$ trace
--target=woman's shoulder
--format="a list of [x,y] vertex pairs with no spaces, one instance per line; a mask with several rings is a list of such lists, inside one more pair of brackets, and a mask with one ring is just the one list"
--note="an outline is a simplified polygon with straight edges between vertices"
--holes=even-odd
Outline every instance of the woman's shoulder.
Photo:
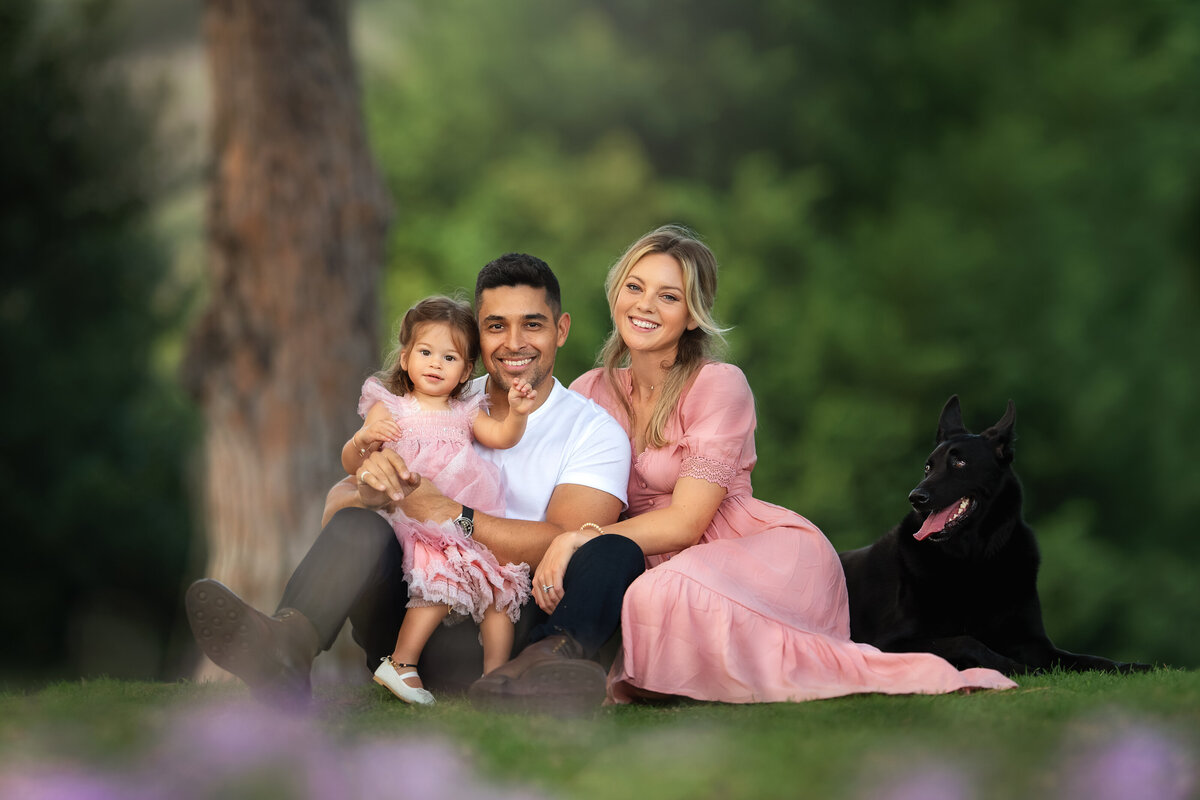
[[745,381],[744,373],[739,367],[731,363],[720,361],[709,361],[702,365],[699,371],[701,375],[712,377],[723,377],[727,379],[734,376],[743,381]]
[[[571,383],[569,390],[589,400],[605,413],[605,416],[620,419],[624,418],[624,412],[621,402],[609,381],[609,377],[603,368],[597,368],[588,371]],[[621,382],[625,380],[624,374],[626,370],[618,369],[615,376],[617,381]]]
[[723,362],[708,362],[697,371],[682,397],[678,407],[684,419],[691,419],[728,408],[753,406],[753,397],[744,373],[737,366]]
[[735,393],[749,393],[749,386],[743,371],[735,365],[726,362],[712,361],[705,364],[698,370],[688,394],[697,390],[704,392],[718,392],[722,394]]
[[679,423],[684,432],[717,440],[742,438],[747,429],[752,430],[755,424],[755,402],[744,374],[737,366],[721,362],[710,362],[697,371],[692,384],[678,406]]
[[593,368],[576,378],[568,387],[570,390],[590,398],[595,398],[596,387],[605,385],[604,372],[602,368]]

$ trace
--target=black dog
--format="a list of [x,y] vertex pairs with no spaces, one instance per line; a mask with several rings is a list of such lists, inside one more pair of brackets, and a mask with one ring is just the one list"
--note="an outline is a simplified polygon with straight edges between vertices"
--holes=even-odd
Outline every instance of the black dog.
[[1033,531],[1022,518],[1022,489],[1012,468],[1015,409],[1011,400],[1001,421],[981,434],[972,434],[963,426],[958,397],[951,396],[939,418],[935,448],[925,464],[925,479],[908,495],[914,511],[871,546],[840,554],[848,585],[852,639],[893,652],[931,652],[961,668],[982,666],[1013,674],[1050,669],[1129,671],[1149,668],[1145,665],[1116,662],[1097,656],[1073,654],[1056,648],[1045,633],[1036,583],[1040,557]]

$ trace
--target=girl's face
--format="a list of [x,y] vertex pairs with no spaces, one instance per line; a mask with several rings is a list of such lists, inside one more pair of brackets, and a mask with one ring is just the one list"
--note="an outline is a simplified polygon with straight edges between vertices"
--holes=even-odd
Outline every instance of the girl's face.
[[660,352],[672,359],[684,331],[698,327],[687,306],[682,268],[674,256],[664,253],[652,253],[637,261],[623,280],[612,309],[617,332],[632,352]]
[[418,325],[414,329],[411,342],[401,353],[400,364],[414,384],[414,393],[438,397],[448,396],[457,386],[470,378],[471,365],[466,359],[462,348],[455,338],[450,324],[431,322]]

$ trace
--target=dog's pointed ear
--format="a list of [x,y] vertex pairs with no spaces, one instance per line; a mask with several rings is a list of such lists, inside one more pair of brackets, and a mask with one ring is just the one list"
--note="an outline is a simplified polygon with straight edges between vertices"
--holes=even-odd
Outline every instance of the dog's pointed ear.
[[962,434],[969,433],[962,423],[962,416],[958,396],[953,394],[945,404],[940,416],[934,445],[945,441],[952,436]]
[[1015,404],[1009,399],[1005,415],[993,426],[984,431],[982,435],[992,443],[999,461],[1003,463],[1010,463],[1013,458],[1013,443],[1015,439],[1014,431],[1015,423]]

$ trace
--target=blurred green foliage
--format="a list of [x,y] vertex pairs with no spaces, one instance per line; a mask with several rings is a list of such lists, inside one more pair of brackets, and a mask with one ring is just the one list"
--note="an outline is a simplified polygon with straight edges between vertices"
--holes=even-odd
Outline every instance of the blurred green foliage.
[[360,4],[360,48],[373,146],[398,204],[384,301],[390,320],[426,293],[472,287],[477,267],[504,251],[529,251],[546,258],[559,274],[575,325],[557,372],[567,381],[590,366],[609,323],[600,285],[605,271],[629,241],[664,221],[689,223],[705,237],[724,265],[717,313],[734,326],[729,357],[748,373],[759,411],[757,493],[813,518],[841,550],[870,542],[901,518],[931,444],[938,413],[949,394],[960,394],[969,426],[980,430],[999,418],[1009,397],[1018,405],[1018,468],[1027,488],[1026,516],[1040,533],[1045,557],[1041,585],[1049,632],[1061,647],[1139,660],[1200,664],[1200,643],[1182,632],[1200,627],[1195,522],[1200,515],[1200,435],[1190,413],[1200,392],[1200,236],[1200,10],[1185,0],[1065,2],[761,3],[514,0],[500,4],[472,0],[442,4]]
[[0,501],[7,527],[4,559],[0,560],[0,626],[5,632],[0,678],[107,673],[117,676],[156,677],[164,671],[164,643],[177,617],[177,596],[191,529],[183,487],[184,456],[195,426],[180,392],[156,368],[159,347],[180,309],[158,293],[170,259],[147,229],[148,209],[156,188],[153,110],[138,103],[115,64],[111,8],[105,3],[40,4],[33,0],[6,0],[0,11],[0,105],[4,110],[4,147],[0,149],[0,245],[4,266],[0,297],[0,369],[6,384],[0,409]]
[[[397,204],[383,299],[389,320],[427,293],[470,289],[479,266],[504,251],[530,251],[547,259],[560,275],[574,327],[557,372],[567,381],[591,366],[609,323],[600,285],[606,269],[632,239],[664,221],[689,223],[709,241],[724,266],[717,313],[733,329],[728,357],[746,371],[759,403],[757,494],[809,515],[842,550],[870,542],[904,515],[946,397],[958,392],[973,428],[994,423],[1010,397],[1018,404],[1018,467],[1045,556],[1041,586],[1049,632],[1060,646],[1128,659],[1200,665],[1200,594],[1194,526],[1200,515],[1200,434],[1190,415],[1200,390],[1200,235],[1200,8],[1184,0],[889,4],[602,0],[424,3],[360,0],[355,27],[374,150]],[[188,298],[147,215],[159,201],[166,143],[153,132],[156,109],[132,94],[113,58],[119,47],[108,2],[11,0],[0,5],[0,100],[5,111],[0,166],[0,350],[4,372],[0,496],[12,529],[0,577],[0,622],[7,631],[0,676],[170,673],[162,643],[178,622],[178,586],[193,531],[182,478],[196,422],[170,375]],[[162,34],[162,10],[120,18],[142,45]],[[172,26],[165,47],[192,35]]]

